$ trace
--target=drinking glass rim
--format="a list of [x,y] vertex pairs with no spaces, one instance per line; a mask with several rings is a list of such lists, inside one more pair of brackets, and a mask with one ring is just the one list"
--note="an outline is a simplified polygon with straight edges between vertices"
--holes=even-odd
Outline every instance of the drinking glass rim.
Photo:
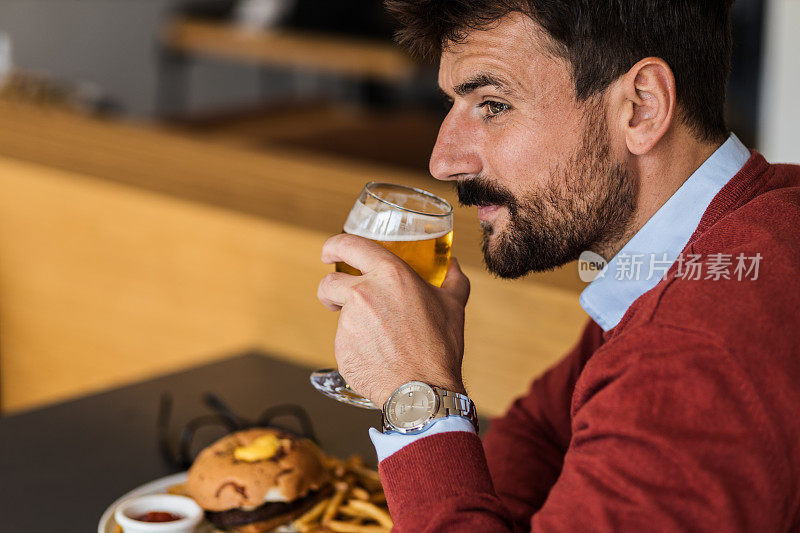
[[[409,186],[386,182],[370,181],[364,186],[364,190],[372,197],[381,202],[400,210],[424,216],[439,217],[444,217],[451,216],[453,212],[453,207],[447,200],[425,190]],[[379,186],[385,185],[413,191],[436,200],[444,204],[447,208],[447,213],[431,213],[405,207],[396,204],[379,196],[370,190],[370,186]]]

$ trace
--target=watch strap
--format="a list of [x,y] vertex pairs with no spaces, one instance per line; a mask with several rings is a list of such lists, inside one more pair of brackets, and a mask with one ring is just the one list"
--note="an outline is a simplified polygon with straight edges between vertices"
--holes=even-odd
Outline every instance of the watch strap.
[[436,392],[440,399],[440,405],[439,410],[434,417],[434,419],[455,415],[465,417],[472,423],[477,433],[479,430],[479,424],[476,409],[474,403],[468,396],[441,388],[442,387],[432,386],[433,390]]

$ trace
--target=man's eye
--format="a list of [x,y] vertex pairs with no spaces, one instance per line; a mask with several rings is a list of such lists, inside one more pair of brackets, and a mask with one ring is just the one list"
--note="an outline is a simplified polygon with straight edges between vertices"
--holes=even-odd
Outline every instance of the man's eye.
[[489,113],[488,116],[493,116],[498,115],[505,111],[509,109],[509,105],[504,103],[493,101],[484,101],[481,105],[487,109]]

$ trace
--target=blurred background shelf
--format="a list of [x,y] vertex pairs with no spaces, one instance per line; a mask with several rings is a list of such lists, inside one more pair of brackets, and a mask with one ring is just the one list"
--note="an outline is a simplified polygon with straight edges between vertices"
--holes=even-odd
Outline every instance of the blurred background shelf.
[[336,74],[374,78],[395,82],[407,80],[416,71],[416,64],[397,48],[390,43],[382,41],[277,29],[255,30],[227,21],[220,22],[179,17],[169,22],[165,28],[162,46],[171,52],[192,56],[209,57],[262,65],[313,69]]

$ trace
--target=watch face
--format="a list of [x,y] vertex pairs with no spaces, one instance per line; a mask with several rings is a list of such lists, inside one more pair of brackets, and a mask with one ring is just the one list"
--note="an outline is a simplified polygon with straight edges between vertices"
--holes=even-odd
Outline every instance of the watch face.
[[409,382],[403,386],[391,396],[386,408],[386,416],[389,423],[397,429],[412,430],[421,428],[436,412],[438,399],[431,387],[421,382]]

